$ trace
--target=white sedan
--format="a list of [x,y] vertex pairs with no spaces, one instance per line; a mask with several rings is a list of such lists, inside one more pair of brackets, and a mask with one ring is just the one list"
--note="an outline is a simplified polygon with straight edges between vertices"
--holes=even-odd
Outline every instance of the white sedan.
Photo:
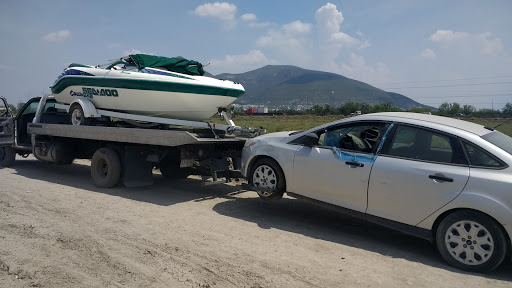
[[397,112],[369,114],[353,117],[300,132],[280,132],[263,135],[247,141],[242,154],[242,172],[263,200],[276,200],[281,198],[284,192],[292,196],[304,198],[395,229],[427,239],[435,243],[441,255],[450,264],[466,271],[488,271],[494,269],[510,256],[512,231],[512,139],[492,128],[456,119],[423,114]]

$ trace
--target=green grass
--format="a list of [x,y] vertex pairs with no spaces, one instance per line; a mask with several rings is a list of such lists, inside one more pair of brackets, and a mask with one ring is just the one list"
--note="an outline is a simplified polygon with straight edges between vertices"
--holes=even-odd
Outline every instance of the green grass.
[[[246,126],[254,128],[264,127],[268,133],[282,131],[306,130],[326,123],[339,120],[345,118],[342,116],[317,116],[304,115],[300,116],[236,116],[233,120],[237,126]],[[511,137],[512,137],[512,119],[499,119],[477,118],[465,118],[464,120],[480,124],[485,126],[494,127],[501,124],[497,129],[499,131]],[[214,117],[209,120],[215,123],[226,124],[223,120],[217,117]]]
[[511,137],[512,137],[512,119],[504,119],[484,118],[470,118],[465,120],[476,123],[482,125],[490,127],[495,127],[499,125],[501,125],[495,129],[497,130]]

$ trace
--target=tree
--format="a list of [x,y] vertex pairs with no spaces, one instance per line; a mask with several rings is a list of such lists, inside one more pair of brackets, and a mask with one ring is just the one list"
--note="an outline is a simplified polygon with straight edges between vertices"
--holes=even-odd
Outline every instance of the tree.
[[438,109],[439,114],[444,115],[448,115],[450,110],[450,104],[447,102],[445,102],[441,104]]
[[462,112],[462,108],[461,108],[460,104],[454,102],[454,103],[443,102],[439,107],[438,110],[440,115],[454,115]]
[[507,102],[502,110],[502,113],[505,115],[503,116],[512,117],[512,103],[508,102],[508,104]]
[[8,104],[9,108],[9,109],[13,115],[16,115],[17,113],[17,108],[12,104]]
[[470,105],[463,105],[462,109],[462,113],[466,115],[470,115],[474,113],[476,110],[476,108],[474,106]]

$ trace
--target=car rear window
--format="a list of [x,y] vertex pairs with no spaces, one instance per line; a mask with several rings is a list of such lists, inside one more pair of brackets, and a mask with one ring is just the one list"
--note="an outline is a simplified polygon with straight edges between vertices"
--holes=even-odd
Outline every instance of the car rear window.
[[486,134],[480,137],[487,141],[507,152],[512,155],[512,138],[498,131],[493,131],[493,132]]

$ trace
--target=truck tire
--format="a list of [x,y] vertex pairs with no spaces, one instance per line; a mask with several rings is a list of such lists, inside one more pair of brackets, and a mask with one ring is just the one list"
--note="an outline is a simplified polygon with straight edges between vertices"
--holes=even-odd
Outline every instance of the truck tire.
[[91,124],[91,119],[84,116],[84,112],[82,107],[78,104],[73,104],[69,111],[70,119],[72,125],[78,126],[82,125],[86,126]]
[[0,167],[9,167],[13,165],[15,161],[15,159],[16,153],[14,148],[9,146],[5,147],[0,147]]
[[119,182],[121,174],[122,165],[120,159],[118,155],[113,149],[107,148],[99,148],[94,154],[91,161],[91,175],[94,183],[97,187],[104,188],[110,188],[116,186]]

